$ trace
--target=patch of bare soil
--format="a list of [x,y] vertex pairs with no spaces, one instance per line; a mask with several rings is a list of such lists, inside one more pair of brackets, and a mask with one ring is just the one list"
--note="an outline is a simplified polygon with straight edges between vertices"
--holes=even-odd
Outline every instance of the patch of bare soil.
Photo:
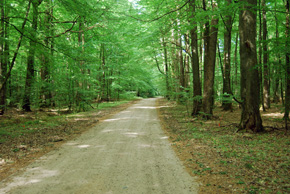
[[231,112],[226,112],[219,108],[215,108],[214,112],[215,118],[212,120],[205,120],[202,118],[191,118],[189,109],[188,111],[185,106],[178,105],[174,102],[171,102],[161,98],[157,103],[159,108],[159,113],[164,130],[168,135],[177,154],[187,168],[189,173],[193,176],[198,177],[198,181],[202,183],[199,189],[199,193],[290,193],[290,179],[289,175],[290,169],[290,137],[289,132],[285,134],[284,123],[282,119],[281,107],[275,106],[266,112],[261,112],[266,132],[261,134],[254,134],[249,131],[241,131],[236,133],[240,118],[241,110],[237,107]]
[[[6,141],[4,142],[0,142],[0,181],[1,181],[10,175],[16,172],[20,169],[34,161],[46,153],[58,147],[67,141],[72,139],[86,131],[95,125],[100,121],[105,119],[113,114],[114,114],[125,109],[137,101],[131,101],[131,102],[117,106],[108,108],[75,114],[55,112],[56,111],[42,111],[27,113],[13,109],[8,111],[4,116],[0,116],[0,122],[4,127],[3,123],[16,125],[19,129],[17,129],[12,133],[19,133],[15,138],[13,135],[7,136],[4,134],[0,134],[0,137],[5,135]],[[41,124],[51,117],[54,121],[52,126],[46,125],[43,128]],[[63,116],[55,117],[60,114]],[[22,130],[24,134],[20,134]]]

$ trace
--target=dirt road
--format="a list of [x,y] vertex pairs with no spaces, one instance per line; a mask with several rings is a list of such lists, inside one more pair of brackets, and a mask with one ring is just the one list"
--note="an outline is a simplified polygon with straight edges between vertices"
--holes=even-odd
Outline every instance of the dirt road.
[[197,183],[186,171],[172,149],[166,135],[163,132],[160,125],[155,105],[155,99],[146,99],[140,101],[127,109],[100,123],[74,140],[66,143],[58,149],[47,154],[23,170],[23,172],[10,177],[10,179],[0,183],[0,193],[27,194],[43,194],[47,193],[52,194],[182,194],[197,193]]

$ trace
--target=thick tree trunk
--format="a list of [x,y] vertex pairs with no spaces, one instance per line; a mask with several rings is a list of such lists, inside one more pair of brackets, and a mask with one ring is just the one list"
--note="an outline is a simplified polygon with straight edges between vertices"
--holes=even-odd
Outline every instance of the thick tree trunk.
[[259,109],[259,104],[260,90],[257,88],[260,88],[260,83],[258,79],[259,73],[257,69],[257,63],[256,40],[256,11],[254,11],[254,7],[257,6],[257,0],[243,0],[245,3],[240,10],[239,21],[240,45],[241,76],[241,88],[242,106],[242,110],[240,128],[243,129],[250,129],[255,132],[259,132],[263,131],[262,121]]
[[[205,45],[204,74],[204,83],[203,104],[203,111],[205,115],[203,115],[207,118],[211,118],[213,114],[214,94],[214,77],[215,73],[216,51],[217,40],[218,30],[218,18],[217,16],[213,16],[211,22],[211,27],[208,26],[207,29],[208,33],[206,33]],[[216,6],[216,4],[212,4],[214,10]]]
[[[232,19],[231,15],[226,15],[224,23],[225,23],[224,43],[224,65],[223,70],[224,74],[223,83],[223,97],[225,98],[222,103],[223,110],[228,111],[228,110],[232,110],[232,102],[227,99],[231,94],[232,96],[231,83],[231,75],[230,77],[231,69],[231,39],[232,23]],[[228,5],[232,4],[232,0],[227,0]]]
[[263,68],[264,66],[263,73],[263,103],[265,109],[271,108],[270,107],[270,86],[269,71],[268,56],[267,39],[267,23],[265,6],[266,6],[265,0],[262,0],[262,5],[263,9],[262,13],[263,17]]
[[192,56],[191,61],[193,76],[193,105],[192,116],[199,114],[199,112],[201,109],[202,102],[201,99],[201,95],[202,95],[200,79],[199,63],[198,46],[198,42],[197,37],[198,39],[197,32],[197,23],[195,20],[195,0],[190,0],[190,10],[191,14],[190,22],[192,26],[192,29],[190,30],[191,42],[191,54]]
[[286,69],[286,87],[285,104],[285,111],[284,118],[288,120],[289,119],[290,105],[290,60],[289,43],[290,45],[289,37],[290,29],[289,25],[290,21],[289,22],[290,18],[289,5],[290,4],[289,0],[286,0],[286,36],[286,65],[285,63]]
[[35,61],[34,57],[35,57],[36,44],[35,39],[36,41],[36,35],[38,19],[38,6],[40,5],[41,1],[35,0],[32,1],[33,9],[33,18],[32,25],[33,31],[31,34],[32,36],[30,41],[30,45],[28,53],[27,62],[27,71],[26,78],[24,95],[23,100],[23,104],[22,108],[26,111],[31,111],[31,98],[30,100],[32,87],[34,80],[34,70],[35,72],[34,66]]

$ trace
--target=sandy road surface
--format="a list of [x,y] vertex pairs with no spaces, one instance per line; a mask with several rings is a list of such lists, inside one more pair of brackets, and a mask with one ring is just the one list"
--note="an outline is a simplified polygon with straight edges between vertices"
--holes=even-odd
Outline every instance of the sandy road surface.
[[23,172],[10,177],[10,181],[5,181],[0,184],[0,193],[31,194],[86,194],[182,194],[197,193],[197,183],[186,171],[170,146],[170,144],[162,130],[158,119],[155,104],[155,99],[146,99],[138,102],[127,109],[100,123],[96,126],[73,141],[68,142],[58,149],[49,153],[27,167]]

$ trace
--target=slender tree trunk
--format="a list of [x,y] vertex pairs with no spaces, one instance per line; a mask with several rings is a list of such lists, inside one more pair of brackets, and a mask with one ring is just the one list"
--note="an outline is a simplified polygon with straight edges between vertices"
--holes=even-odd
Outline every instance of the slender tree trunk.
[[[178,94],[180,91],[180,85],[179,78],[180,74],[179,69],[179,52],[175,52],[180,50],[179,49],[177,46],[174,49],[173,47],[171,52],[172,60],[172,66],[173,82],[174,92],[173,90],[174,95],[174,99],[178,101],[179,96]],[[175,44],[176,45],[178,45],[178,41],[176,37],[177,35],[176,35],[174,30],[173,29],[171,34],[172,40]]]
[[[51,95],[51,89],[49,88],[50,82],[50,68],[52,56],[52,52],[48,51],[50,52],[43,51],[42,57],[41,76],[42,81],[41,94],[42,106],[46,107],[50,105],[49,100],[51,100],[52,96]],[[44,19],[44,24],[43,29],[45,33],[46,37],[53,36],[52,33],[52,28],[51,24],[53,19],[53,11],[52,4],[51,0],[47,1],[49,2],[46,2],[46,7]],[[52,43],[51,43],[49,39],[45,38],[44,43],[45,44],[47,48],[43,48],[45,49],[50,48]]]
[[[289,119],[290,105],[290,60],[289,43],[290,45],[289,36],[290,31],[289,28],[290,19],[289,4],[290,4],[289,0],[286,0],[286,6],[285,4],[286,10],[286,45],[286,65],[285,63],[286,69],[286,87],[285,104],[285,112],[284,116],[285,120],[287,120]],[[287,129],[287,124],[286,127]]]
[[105,50],[105,45],[103,42],[101,48],[102,49],[101,52],[102,69],[101,86],[101,100],[105,100],[106,84],[106,65]]
[[238,42],[239,44],[238,40],[239,34],[237,31],[235,45],[234,60],[235,68],[234,73],[235,71],[234,82],[234,87],[235,85],[233,92],[234,90],[235,95],[239,94],[238,93],[238,89],[237,91],[238,85]]
[[[4,9],[4,0],[1,0],[0,3],[1,20],[0,27],[0,83],[3,83],[4,81],[4,76],[6,76],[7,72],[7,64],[5,61],[5,25],[4,20],[5,16]],[[0,115],[3,115],[5,111],[6,92],[6,88],[7,84],[6,83],[3,85],[3,89],[0,92]]]
[[257,63],[256,40],[256,12],[254,7],[257,6],[257,0],[243,0],[245,3],[240,10],[239,21],[240,45],[241,76],[241,88],[242,106],[242,110],[240,128],[243,129],[250,129],[255,132],[259,132],[263,131],[262,121],[259,109],[259,104],[260,90],[256,89],[260,87],[260,83],[258,79],[259,75],[257,68]]
[[179,73],[180,71],[179,78],[180,90],[179,101],[181,101],[181,103],[184,99],[184,95],[181,93],[184,91],[185,85],[185,73],[183,59],[182,41],[182,38],[180,33],[178,33],[179,38],[178,39],[178,46],[177,50],[178,49],[177,53],[179,64]]
[[162,38],[162,42],[164,57],[165,74],[166,78],[165,76],[166,82],[166,97],[169,101],[170,97],[170,92],[169,77],[170,76],[168,66],[168,57],[167,46],[164,36]]
[[192,29],[190,30],[191,42],[191,56],[192,54],[191,63],[193,75],[193,105],[192,116],[197,115],[201,109],[202,102],[201,99],[202,95],[200,79],[199,63],[198,46],[198,42],[197,37],[198,39],[197,32],[197,23],[195,19],[195,14],[196,16],[195,9],[195,0],[190,0],[190,13],[191,11],[190,18],[190,22],[192,26]]
[[266,9],[266,5],[265,0],[262,0],[262,5],[263,25],[263,69],[264,67],[263,72],[263,98],[264,108],[266,109],[270,108],[270,85],[269,70],[268,57],[267,40],[267,28]]
[[[204,65],[204,83],[203,104],[203,111],[205,115],[203,115],[207,118],[211,118],[213,113],[214,95],[214,76],[215,72],[216,52],[217,39],[218,31],[218,18],[217,16],[213,16],[211,22],[211,27],[207,26],[207,30],[205,42],[205,53],[204,58],[205,56]],[[212,6],[214,10],[215,9],[217,5],[213,2]]]
[[40,5],[41,1],[35,0],[32,1],[33,9],[33,17],[32,24],[33,32],[31,33],[32,37],[31,38],[30,43],[27,60],[27,70],[25,86],[25,90],[23,100],[23,104],[22,108],[26,111],[31,111],[31,93],[34,80],[34,75],[35,67],[34,69],[35,62],[35,58],[36,44],[35,39],[36,41],[36,35],[38,19],[38,6]]
[[[276,62],[278,61],[275,66],[275,76],[274,93],[273,91],[274,99],[274,103],[279,103],[280,99],[279,94],[279,88],[281,76],[281,65],[282,65],[280,52],[277,52],[276,55]],[[276,10],[277,5],[277,1],[275,1],[275,18],[276,27],[275,31],[276,37],[276,47],[279,47],[280,43],[279,42],[279,22],[277,16],[277,8]]]
[[[225,99],[222,103],[223,110],[228,111],[228,110],[232,110],[232,103],[227,99],[231,94],[232,96],[231,83],[231,74],[230,76],[231,70],[231,39],[232,23],[232,19],[231,15],[227,15],[226,14],[224,23],[225,23],[224,43],[224,63],[223,70],[224,74],[223,85],[223,96]],[[232,2],[232,0],[227,0],[227,4],[230,5]]]
[[[184,84],[185,90],[188,94],[189,91],[190,79],[189,73],[190,69],[189,64],[189,56],[187,53],[184,57]],[[188,53],[190,49],[189,37],[189,34],[186,34],[184,35],[185,39],[185,49]]]
[[263,49],[262,42],[262,32],[263,26],[262,19],[262,15],[261,0],[258,1],[259,11],[259,36],[259,42],[258,47],[259,51],[258,52],[258,64],[259,76],[260,88],[260,95],[262,107],[263,111],[265,111],[264,103],[263,90],[263,77],[262,60],[262,53]]

